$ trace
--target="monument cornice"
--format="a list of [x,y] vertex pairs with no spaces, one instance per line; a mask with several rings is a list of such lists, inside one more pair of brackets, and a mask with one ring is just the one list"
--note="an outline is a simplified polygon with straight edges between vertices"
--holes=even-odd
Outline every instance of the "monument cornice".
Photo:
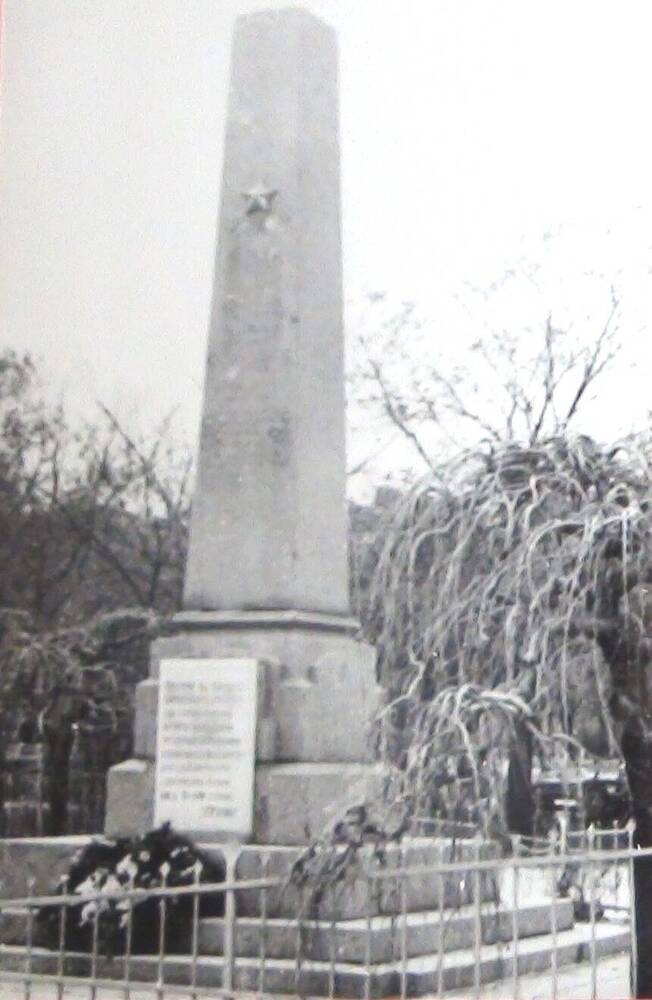
[[334,632],[350,635],[357,633],[360,629],[360,622],[353,617],[320,612],[290,609],[286,610],[237,610],[203,611],[185,610],[178,613],[166,623],[166,627],[174,631],[182,630],[243,629],[301,629]]

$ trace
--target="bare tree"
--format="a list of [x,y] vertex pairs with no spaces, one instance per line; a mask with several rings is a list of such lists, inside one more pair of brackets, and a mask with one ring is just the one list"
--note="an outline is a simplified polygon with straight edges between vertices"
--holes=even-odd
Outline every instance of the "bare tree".
[[100,405],[103,422],[87,434],[84,446],[84,481],[81,487],[81,505],[65,503],[62,509],[72,533],[84,541],[95,558],[96,569],[119,582],[132,603],[169,612],[177,608],[180,600],[187,539],[187,526],[190,501],[189,491],[193,462],[189,452],[176,446],[170,432],[170,421],[166,420],[148,439],[138,440],[128,433],[114,414],[105,407]]
[[464,363],[455,365],[432,353],[442,334],[416,318],[413,303],[406,303],[382,325],[382,329],[364,330],[358,339],[359,364],[352,380],[352,392],[362,404],[375,409],[399,435],[404,437],[424,468],[434,471],[444,448],[449,454],[480,439],[495,443],[517,441],[533,445],[544,439],[571,431],[582,405],[592,392],[598,378],[609,366],[619,351],[619,304],[612,290],[611,302],[603,325],[588,341],[574,335],[572,331],[556,326],[550,314],[538,339],[534,338],[534,348],[529,350],[530,339],[506,331],[492,332],[470,344]]
[[9,352],[0,359],[0,605],[27,609],[40,629],[83,620],[99,612],[129,605],[155,608],[165,613],[177,609],[180,598],[186,542],[192,460],[188,450],[176,444],[168,420],[147,437],[136,439],[107,408],[100,406],[95,424],[73,429],[67,424],[62,409],[45,404],[32,361]]

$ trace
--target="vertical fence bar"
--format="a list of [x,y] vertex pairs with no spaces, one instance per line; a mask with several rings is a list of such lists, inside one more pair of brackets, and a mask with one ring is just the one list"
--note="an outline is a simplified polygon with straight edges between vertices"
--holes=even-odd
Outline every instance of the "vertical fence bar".
[[[192,897],[192,928],[191,951],[191,968],[190,983],[192,1000],[197,1000],[197,979],[199,944],[200,893],[196,890]],[[193,869],[193,883],[196,889],[200,884],[203,867],[201,861],[196,860]]]
[[400,978],[401,1000],[405,1000],[407,995],[408,963],[407,931],[408,933],[407,920],[408,909],[407,902],[407,863],[405,845],[401,840],[400,855],[401,876],[400,881],[400,929],[401,973]]
[[[552,983],[552,1000],[557,1000],[558,994],[558,944],[557,883],[558,869],[557,865],[553,865],[551,871],[551,907],[550,911],[552,946],[551,961]],[[559,842],[557,831],[553,829],[550,838],[550,849],[553,856],[559,852]],[[568,848],[568,841],[565,835],[565,824],[562,828],[562,840],[561,844],[562,856],[566,855]]]
[[236,911],[236,898],[234,886],[236,875],[236,870],[239,853],[236,845],[231,844],[226,846],[224,850],[225,868],[227,887],[225,891],[224,909],[223,972],[223,980],[222,987],[225,992],[232,992],[234,988],[235,959]]
[[[157,973],[156,994],[159,1000],[163,1000],[165,991],[165,958],[167,907],[167,899],[165,893],[159,897],[159,903],[158,907],[159,915],[159,945],[157,963]],[[167,886],[167,881],[170,869],[169,863],[165,862],[160,866],[161,878],[161,885],[164,890]]]
[[518,1000],[519,993],[519,890],[520,868],[518,862],[521,846],[521,836],[517,834],[512,836],[512,852],[514,860],[513,868],[512,905],[512,1000]]
[[94,904],[92,927],[91,966],[90,972],[92,981],[89,992],[91,1000],[96,1000],[97,992],[95,981],[97,978],[98,952],[99,948],[99,923],[101,898],[98,894],[94,899]]
[[588,869],[590,895],[589,900],[590,930],[591,995],[591,1000],[595,1000],[597,996],[597,965],[596,942],[596,909],[595,900],[596,864],[594,856],[595,852],[595,829],[592,823],[588,831],[589,860]]
[[373,890],[374,886],[373,879],[371,871],[367,871],[365,909],[365,931],[364,954],[364,970],[365,974],[364,985],[364,1000],[368,1000],[371,996],[371,967],[372,945]]
[[297,914],[296,940],[295,945],[295,992],[298,997],[302,996],[301,988],[303,953],[303,919],[302,910],[300,904]]
[[631,818],[627,825],[627,844],[630,854],[627,865],[628,871],[628,884],[630,927],[630,958],[631,966],[630,977],[632,998],[637,996],[638,947],[637,931],[636,908],[635,875],[634,841],[635,827],[635,821]]
[[[611,866],[612,876],[612,888],[613,900],[617,905],[618,901],[618,892],[620,880],[619,865],[616,863]],[[617,852],[621,846],[621,839],[617,820],[612,821],[613,830],[611,844],[612,849]]]
[[[265,987],[265,975],[267,944],[267,889],[264,885],[260,890],[259,899],[259,910],[260,914],[259,935],[259,958],[258,981],[258,994],[263,995]],[[266,852],[261,855],[260,864],[260,874],[262,879],[267,879],[269,872],[269,854]]]
[[329,963],[328,986],[328,994],[329,1000],[333,1000],[335,993],[336,965],[336,922],[334,917],[331,917],[329,924]]
[[473,887],[474,931],[474,998],[480,998],[481,978],[482,925],[481,874],[476,862],[480,862],[482,838],[479,830],[473,841],[473,859],[476,863],[473,872],[472,883]]
[[438,862],[439,866],[438,877],[438,908],[439,912],[438,939],[438,961],[437,984],[437,996],[441,998],[444,988],[444,925],[446,885],[442,867],[445,862],[445,841],[440,841],[438,848]]
[[[63,979],[64,975],[65,948],[67,916],[67,903],[63,902],[60,907],[59,914],[59,934],[57,958],[57,996],[58,1000],[62,1000],[64,991],[64,983]],[[62,883],[62,890],[65,897],[69,893],[69,879],[65,878]]]
[[123,963],[123,977],[124,987],[123,991],[125,1000],[129,1000],[131,993],[130,983],[131,965],[132,938],[133,926],[133,898],[131,894],[135,886],[135,872],[132,872],[129,877],[128,888],[127,908],[125,915],[125,945]]
[[[28,904],[27,913],[26,944],[26,974],[24,986],[24,994],[25,1000],[30,1000],[31,994],[32,961],[33,939],[33,925],[34,915],[32,906]],[[35,879],[30,877],[27,881],[27,894],[29,898],[34,897]]]

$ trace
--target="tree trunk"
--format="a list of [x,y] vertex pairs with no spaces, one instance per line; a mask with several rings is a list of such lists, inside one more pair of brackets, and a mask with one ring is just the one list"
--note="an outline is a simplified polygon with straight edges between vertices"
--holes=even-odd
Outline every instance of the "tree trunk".
[[535,804],[532,783],[532,757],[533,749],[531,733],[524,726],[516,726],[513,741],[510,749],[507,779],[506,818],[510,832],[530,837],[534,831]]
[[[634,842],[636,847],[647,848],[652,847],[652,742],[642,729],[640,718],[637,725],[632,725],[623,735],[622,746],[633,805],[635,824]],[[635,915],[637,956],[636,969],[632,968],[632,996],[652,998],[652,857],[636,858],[633,865],[634,881],[634,898],[633,903]]]
[[[651,681],[652,645],[650,638],[652,619],[652,594],[647,585],[638,587],[638,574],[624,574],[622,565],[617,562],[606,568],[597,589],[596,612],[602,627],[595,634],[609,668],[612,688],[610,707],[613,719],[620,733],[619,740],[626,769],[635,825],[634,845],[643,848],[652,847],[652,685]],[[652,998],[652,858],[635,858],[633,866],[635,930],[636,938],[636,968],[631,970],[631,994],[638,998]],[[626,593],[629,599],[623,608],[621,601]]]

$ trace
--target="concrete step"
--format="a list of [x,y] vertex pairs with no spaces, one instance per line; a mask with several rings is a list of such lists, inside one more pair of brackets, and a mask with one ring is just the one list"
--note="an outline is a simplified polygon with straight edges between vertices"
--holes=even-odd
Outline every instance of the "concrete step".
[[[323,996],[328,995],[332,978],[336,997],[361,997],[365,995],[368,974],[364,966],[344,962],[304,961],[297,977],[297,963],[290,959],[266,959],[263,967],[260,961],[252,958],[240,958],[235,963],[234,988],[244,990]],[[440,978],[438,954],[408,958],[405,963],[406,989],[409,996],[437,993]],[[475,977],[474,953],[467,948],[446,953],[440,982],[444,991],[472,987]],[[589,924],[579,924],[557,934],[557,963],[559,967],[590,959],[591,933]],[[479,979],[482,984],[512,977],[514,955],[511,943],[484,945],[479,964]],[[517,967],[519,975],[550,969],[553,944],[552,935],[540,935],[518,942]],[[385,997],[400,995],[401,962],[370,965],[370,996]],[[629,947],[629,929],[623,926],[599,922],[595,928],[595,953],[597,958],[623,951]],[[223,984],[223,961],[219,958],[201,955],[196,964],[196,984],[221,988]],[[192,963],[188,956],[167,956],[163,965],[163,982],[187,985],[191,983]],[[0,970],[25,975],[28,957],[25,947],[2,945],[0,949]],[[134,982],[156,982],[159,972],[158,960],[153,956],[135,957],[130,962],[130,981]],[[30,965],[33,972],[55,976],[57,972],[57,954],[36,948],[31,953]],[[96,971],[98,977],[113,981],[124,981],[124,962],[120,959],[99,959]],[[90,957],[85,955],[67,955],[63,973],[76,977],[89,976],[91,969]]]
[[[549,969],[552,965],[553,951],[556,951],[558,968],[589,960],[591,956],[591,931],[589,925],[583,923],[558,933],[555,940],[551,934],[532,937],[518,942],[517,951],[517,969],[520,976]],[[479,965],[479,981],[484,984],[511,979],[514,969],[514,945],[510,942],[493,944],[483,948]],[[473,951],[468,948],[445,955],[443,986],[444,991],[472,987],[475,979],[475,961]],[[407,994],[413,996],[437,992],[439,977],[439,963],[436,957],[429,956],[409,961],[407,971]],[[598,923],[595,929],[595,954],[597,958],[628,951],[630,942],[629,926]]]
[[[267,958],[295,958],[301,928],[303,954],[315,961],[330,961],[333,955],[337,961],[348,963],[383,962],[398,958],[405,950],[408,957],[455,950],[472,947],[476,931],[474,906],[464,906],[454,910],[411,913],[405,918],[386,916],[335,922],[286,920],[276,918],[263,921],[259,918],[239,917],[236,924],[235,952],[238,957],[259,958],[264,940],[264,952]],[[487,944],[510,940],[513,935],[513,910],[486,902],[481,908],[482,941]],[[552,919],[550,901],[541,899],[520,908],[517,915],[518,936],[522,938],[549,933]],[[28,930],[28,913],[26,909],[9,907],[0,912],[0,944],[26,945]],[[220,956],[223,952],[225,924],[223,918],[203,918],[199,927],[199,954]],[[566,930],[573,925],[572,903],[568,900],[557,900],[556,913],[558,930]],[[34,924],[32,942],[38,944],[38,929]]]
[[[400,957],[404,948],[409,957],[438,953],[441,947],[445,952],[472,946],[475,936],[475,907],[465,906],[455,910],[409,913],[406,918],[386,916],[335,922],[305,921],[301,925],[304,954],[313,960],[330,961],[332,955],[339,963],[385,962]],[[240,957],[259,957],[264,935],[264,953],[271,958],[292,958],[296,954],[299,929],[297,921],[270,919],[263,923],[259,918],[245,918],[237,920],[235,940],[236,954]],[[487,944],[511,939],[513,934],[513,918],[511,910],[484,903],[481,908],[482,940]],[[518,936],[523,938],[548,933],[551,927],[550,900],[542,900],[520,908],[517,917]],[[221,955],[223,950],[224,922],[221,918],[207,918],[200,921],[199,949],[202,954]],[[572,903],[568,900],[559,900],[557,904],[557,930],[569,930],[573,923]]]

